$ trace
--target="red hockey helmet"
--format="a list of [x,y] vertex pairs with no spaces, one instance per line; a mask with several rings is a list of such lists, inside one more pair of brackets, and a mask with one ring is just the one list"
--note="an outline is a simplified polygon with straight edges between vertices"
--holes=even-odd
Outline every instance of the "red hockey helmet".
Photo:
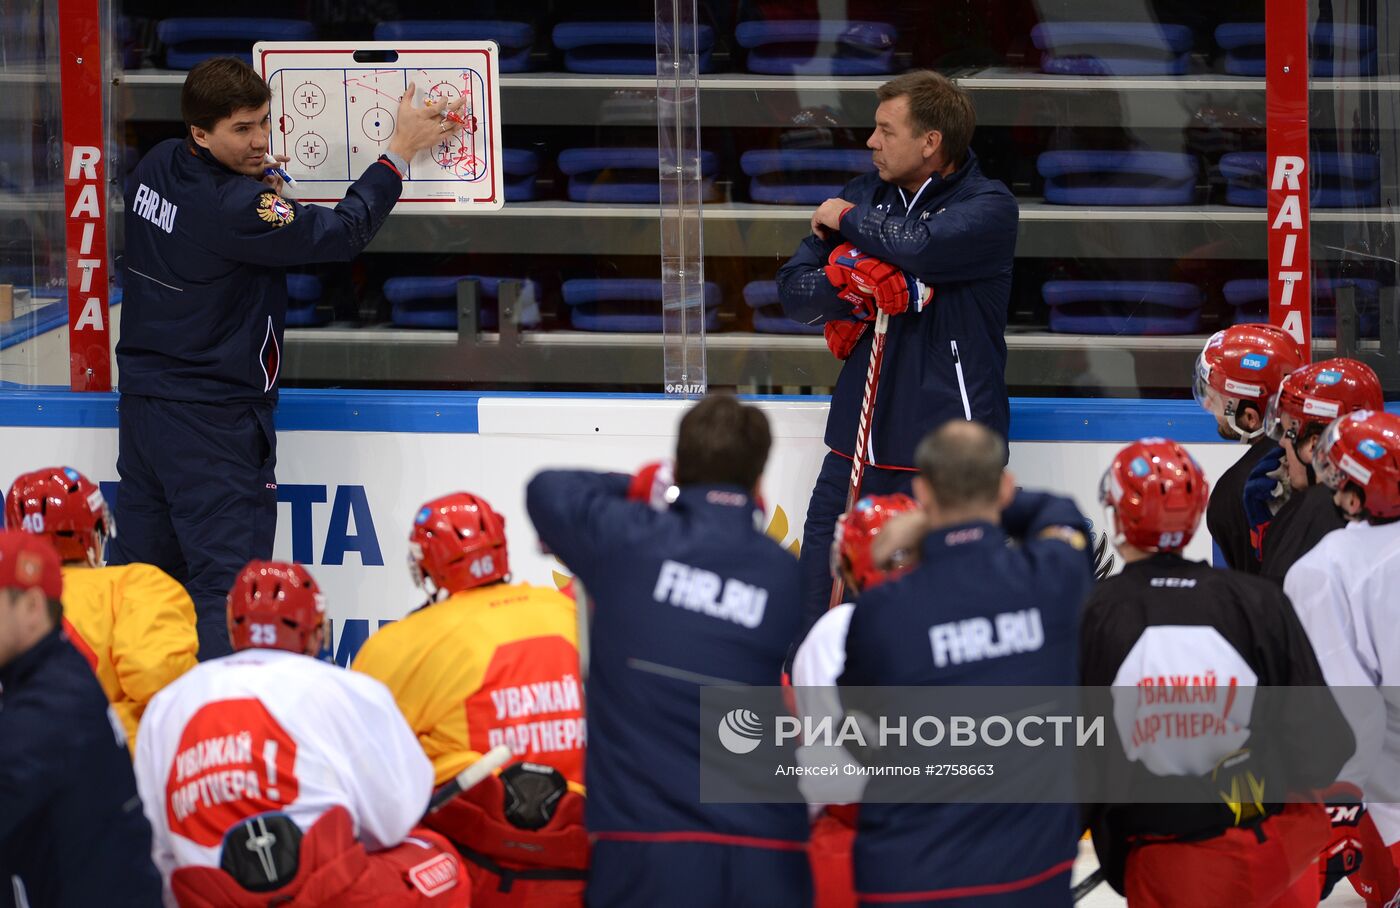
[[48,537],[64,563],[81,562],[93,567],[100,566],[106,540],[115,535],[115,524],[98,486],[70,467],[48,467],[23,474],[14,481],[6,497],[5,524],[8,528]]
[[1296,443],[1314,434],[1318,434],[1337,417],[1359,410],[1381,410],[1385,407],[1380,379],[1370,366],[1353,359],[1336,358],[1304,366],[1286,377],[1270,402],[1265,424],[1270,436],[1281,442],[1286,436]]
[[231,645],[237,651],[252,647],[284,650],[313,656],[321,643],[316,632],[323,627],[325,619],[324,601],[316,582],[302,565],[283,562],[254,560],[245,566],[236,579],[228,595],[227,614]]
[[1209,496],[1209,483],[1201,468],[1181,445],[1163,438],[1145,438],[1123,447],[1104,474],[1100,486],[1100,503],[1111,512],[1118,543],[1125,543],[1148,552],[1173,552],[1182,550],[1190,541],[1206,508]]
[[1400,416],[1382,411],[1361,410],[1346,415],[1332,422],[1325,430],[1314,454],[1313,465],[1321,482],[1334,490],[1353,490],[1362,498],[1363,509],[1360,515],[1363,519],[1376,518],[1385,521],[1400,517]]
[[409,567],[415,583],[433,597],[442,589],[452,594],[506,578],[509,572],[504,519],[483,499],[470,493],[458,492],[430,501],[419,509],[409,539]]
[[1195,399],[1204,409],[1225,420],[1230,429],[1243,439],[1250,440],[1263,433],[1264,427],[1248,433],[1236,424],[1236,417],[1242,404],[1252,404],[1258,411],[1262,420],[1269,400],[1287,375],[1303,365],[1304,358],[1296,341],[1281,328],[1268,324],[1241,324],[1219,331],[1208,340],[1197,360],[1193,388]]
[[885,571],[875,565],[871,556],[871,544],[887,522],[897,514],[916,511],[919,505],[905,493],[880,496],[866,496],[857,501],[851,511],[839,516],[834,533],[831,554],[832,573],[839,575],[843,568],[853,578],[860,591],[868,590],[898,575],[901,571]]

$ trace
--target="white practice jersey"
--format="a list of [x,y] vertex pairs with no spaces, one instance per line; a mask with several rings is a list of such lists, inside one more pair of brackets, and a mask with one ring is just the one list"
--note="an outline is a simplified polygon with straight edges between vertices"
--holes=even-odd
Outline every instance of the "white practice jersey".
[[834,687],[844,668],[846,638],[855,604],[847,602],[830,609],[818,619],[802,642],[794,656],[792,672],[792,682],[795,687]]
[[[839,730],[844,719],[837,683],[845,665],[847,633],[855,606],[851,603],[844,603],[829,610],[814,624],[794,655],[791,678],[799,713],[813,723],[828,718],[833,724],[833,729]],[[866,777],[858,774],[838,774],[829,776],[799,776],[798,785],[814,818],[824,804],[858,802],[864,790]],[[797,748],[796,759],[804,767],[823,766],[854,767],[859,765],[844,747],[818,744],[806,744]]]
[[[1357,737],[1357,753],[1342,771],[1342,778],[1357,783],[1366,791],[1373,820],[1387,846],[1400,840],[1400,523],[1377,526],[1356,522],[1330,533],[1287,572],[1284,589],[1296,610],[1329,686],[1347,688],[1338,699]],[[1360,696],[1362,688],[1376,688],[1375,696]],[[1378,803],[1379,797],[1392,803]]]
[[170,873],[184,865],[219,866],[222,837],[237,821],[264,812],[285,812],[305,832],[329,809],[340,804],[349,810],[359,840],[371,851],[398,845],[422,817],[432,791],[433,769],[387,688],[379,680],[301,655],[269,649],[250,649],[198,665],[154,697],[140,722],[135,761],[138,788],[153,832],[153,858],[166,884],[168,902]]

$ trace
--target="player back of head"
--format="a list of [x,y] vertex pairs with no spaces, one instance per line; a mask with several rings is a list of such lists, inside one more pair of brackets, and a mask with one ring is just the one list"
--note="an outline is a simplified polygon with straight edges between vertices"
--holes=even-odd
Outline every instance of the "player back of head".
[[153,694],[195,665],[198,646],[193,602],[183,587],[161,569],[148,563],[103,567],[105,544],[116,535],[116,524],[98,486],[72,467],[54,466],[24,473],[12,483],[5,501],[5,526],[46,537],[64,562],[64,625],[71,639],[87,659],[124,726],[129,744],[134,748],[139,718]]
[[690,408],[681,419],[675,452],[674,489],[662,479],[574,470],[545,470],[530,480],[526,505],[541,540],[587,588],[593,603],[588,688],[589,728],[609,731],[589,735],[587,825],[594,839],[588,901],[621,906],[686,902],[694,904],[806,903],[811,874],[805,857],[806,813],[800,804],[702,802],[698,789],[703,729],[697,728],[702,687],[719,679],[746,685],[775,685],[800,620],[797,559],[762,531],[756,494],[772,439],[763,412],[728,395],[711,395]]
[[388,685],[433,761],[438,783],[445,782],[494,746],[506,743],[517,758],[558,768],[578,791],[583,783],[584,726],[582,679],[579,667],[576,608],[573,601],[556,589],[511,582],[505,520],[483,496],[457,491],[427,502],[416,511],[409,535],[409,571],[416,584],[429,596],[426,604],[368,638],[352,665]]
[[[240,571],[227,596],[226,610],[233,653],[201,664],[156,695],[143,719],[135,762],[144,808],[154,830],[156,862],[172,892],[184,902],[233,908],[258,894],[272,902],[303,906],[405,906],[423,904],[464,905],[467,897],[460,864],[446,841],[416,828],[432,789],[431,766],[388,691],[375,680],[317,660],[326,632],[326,611],[319,587],[303,566],[275,561],[253,561]],[[415,880],[409,868],[417,864],[435,869]]]
[[[1116,730],[1126,759],[1109,759],[1100,774],[1117,786],[1148,785],[1154,776],[1198,780],[1190,795],[1183,786],[1173,803],[1099,805],[1091,813],[1094,843],[1110,883],[1133,903],[1151,904],[1151,893],[1181,879],[1183,897],[1193,904],[1243,898],[1268,905],[1286,895],[1314,904],[1321,885],[1314,858],[1330,835],[1326,814],[1314,803],[1290,803],[1332,782],[1351,748],[1350,736],[1332,699],[1293,722],[1263,723],[1261,708],[1237,708],[1236,690],[1258,687],[1319,684],[1321,672],[1290,604],[1272,583],[1234,571],[1222,571],[1180,557],[1199,525],[1210,490],[1203,471],[1182,445],[1157,437],[1134,442],[1117,453],[1101,480],[1100,497],[1126,568],[1098,585],[1085,609],[1081,630],[1081,670],[1084,685],[1112,689]],[[1184,742],[1146,729],[1218,719],[1214,732]],[[1260,777],[1269,777],[1270,795],[1236,798],[1233,809],[1217,793]],[[1303,753],[1319,735],[1309,722],[1326,729],[1324,751]],[[1267,878],[1267,893],[1251,890]]]

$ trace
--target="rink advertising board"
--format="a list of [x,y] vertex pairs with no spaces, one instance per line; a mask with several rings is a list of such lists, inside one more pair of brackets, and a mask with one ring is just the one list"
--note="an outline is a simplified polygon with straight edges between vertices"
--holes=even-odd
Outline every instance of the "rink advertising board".
[[[567,568],[541,551],[524,506],[525,484],[540,469],[556,467],[626,471],[671,454],[675,429],[688,403],[649,396],[448,395],[408,392],[290,391],[284,391],[278,415],[279,517],[275,557],[305,562],[326,592],[339,662],[348,658],[367,634],[424,602],[409,578],[407,537],[413,515],[423,502],[456,489],[486,497],[506,520],[513,578],[547,586],[568,581]],[[1143,435],[1168,435],[1184,440],[1210,476],[1216,477],[1243,452],[1238,446],[1215,443],[1213,423],[1190,402],[1014,400],[1010,467],[1023,485],[1067,492],[1097,525],[1104,519],[1095,497],[1102,471],[1121,444]],[[0,476],[9,477],[45,464],[70,464],[101,483],[111,499],[116,488],[116,396],[22,393],[0,396],[0,422],[11,441],[0,453]],[[763,483],[766,532],[792,552],[799,552],[807,499],[825,451],[822,441],[827,409],[825,398],[761,399],[775,440]],[[1203,528],[1187,552],[1193,558],[1210,559],[1211,546]]]

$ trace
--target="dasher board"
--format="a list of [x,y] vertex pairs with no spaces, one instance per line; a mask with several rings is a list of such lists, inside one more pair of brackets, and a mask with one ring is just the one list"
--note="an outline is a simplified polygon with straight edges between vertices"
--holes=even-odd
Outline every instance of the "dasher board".
[[[301,202],[339,202],[349,187],[387,149],[395,130],[399,100],[411,81],[421,102],[425,95],[445,100],[467,99],[459,114],[469,125],[411,159],[397,210],[432,212],[500,209],[504,199],[499,102],[498,46],[490,41],[433,41],[429,42],[264,42],[254,45],[255,66],[271,88],[272,152],[291,157],[285,168],[297,184],[287,193]],[[357,51],[363,58],[393,62],[356,62]]]

